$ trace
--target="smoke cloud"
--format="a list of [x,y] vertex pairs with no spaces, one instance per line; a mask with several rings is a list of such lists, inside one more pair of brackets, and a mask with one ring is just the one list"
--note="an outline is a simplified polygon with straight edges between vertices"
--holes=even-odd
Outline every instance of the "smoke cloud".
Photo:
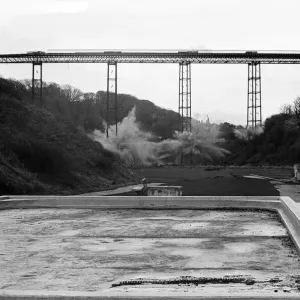
[[153,138],[151,133],[142,131],[136,119],[135,110],[135,106],[128,115],[118,125],[118,135],[116,136],[114,126],[109,127],[109,138],[106,138],[106,134],[96,129],[90,137],[99,142],[107,149],[117,154],[129,165],[141,165],[162,164],[166,162],[173,163],[180,163],[181,152],[184,156],[192,155],[194,162],[200,163],[204,161],[213,161],[218,160],[229,152],[215,145],[218,141],[218,126],[206,123],[206,124],[192,119],[192,132],[175,132],[174,138],[158,142],[154,142],[149,139]]
[[264,132],[262,127],[257,127],[255,128],[237,129],[234,130],[234,133],[237,138],[242,139],[248,141],[255,137],[260,135]]

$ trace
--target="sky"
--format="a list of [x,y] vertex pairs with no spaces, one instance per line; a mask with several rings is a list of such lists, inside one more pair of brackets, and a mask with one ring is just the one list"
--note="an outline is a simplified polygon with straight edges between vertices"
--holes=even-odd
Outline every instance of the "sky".
[[[299,23],[300,0],[187,0],[183,1],[171,0],[14,0],[7,1],[1,0],[0,19],[0,53],[23,53],[29,51],[48,51],[54,49],[165,49],[260,50],[300,50]],[[192,64],[192,115],[204,120],[207,114],[212,122],[227,122],[245,125],[247,117],[247,65],[208,65]],[[118,92],[134,95],[140,99],[147,99],[164,108],[178,110],[178,64],[118,64]],[[282,104],[291,104],[300,94],[300,65],[262,65],[262,111],[263,119],[279,111]],[[43,81],[71,84],[85,92],[93,92],[106,89],[106,64],[43,64]],[[0,64],[0,76],[20,79],[31,78],[31,64]]]

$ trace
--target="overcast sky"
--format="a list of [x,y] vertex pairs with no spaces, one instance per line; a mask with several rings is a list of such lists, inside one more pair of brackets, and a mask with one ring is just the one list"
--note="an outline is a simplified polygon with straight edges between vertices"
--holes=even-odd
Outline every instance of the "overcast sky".
[[[183,1],[171,0],[57,0],[2,0],[0,12],[0,53],[15,53],[39,50],[46,51],[53,49],[182,49],[275,50],[300,50],[299,30],[300,26],[300,0],[294,0],[187,0]],[[209,115],[213,121],[224,121],[246,124],[247,90],[247,65],[202,65],[192,64],[192,114]],[[118,93],[129,93],[141,99],[147,99],[160,106],[178,111],[178,64],[118,64]],[[300,95],[300,65],[262,65],[262,94],[263,118],[277,112],[284,103],[292,103],[296,97]],[[67,83],[76,86],[86,92],[106,89],[106,64],[44,64],[43,69],[43,81],[54,81],[61,84]],[[0,64],[0,75],[20,79],[31,78],[31,65],[11,65]]]

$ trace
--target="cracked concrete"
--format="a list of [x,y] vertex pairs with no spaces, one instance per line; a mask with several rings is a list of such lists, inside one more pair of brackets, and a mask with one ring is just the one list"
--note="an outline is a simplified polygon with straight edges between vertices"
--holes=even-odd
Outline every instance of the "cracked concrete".
[[[276,213],[268,211],[226,210],[148,210],[128,209],[124,210],[76,209],[26,209],[22,210],[0,210],[0,292],[19,290],[26,291],[31,290],[100,292],[104,295],[139,295],[145,293],[159,295],[198,295],[211,295],[217,291],[220,293],[237,291],[245,293],[262,295],[268,293],[299,295],[300,283],[300,262],[296,250]],[[185,276],[198,277],[199,285],[184,281],[173,284]],[[246,278],[238,282],[222,281],[226,276]],[[148,283],[138,284],[120,285],[120,282],[129,282],[133,280],[148,281]],[[251,284],[246,284],[247,277],[252,279]]]

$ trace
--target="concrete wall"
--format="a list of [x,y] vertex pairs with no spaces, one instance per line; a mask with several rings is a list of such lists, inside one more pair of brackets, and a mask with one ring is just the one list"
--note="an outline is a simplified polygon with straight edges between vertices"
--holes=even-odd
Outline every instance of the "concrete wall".
[[279,196],[263,197],[248,197],[236,196],[238,197],[225,196],[221,197],[217,196],[139,196],[132,197],[122,196],[35,196],[9,196],[9,199],[7,199],[0,201],[0,209],[27,208],[49,207],[54,208],[115,208],[137,208],[141,209],[146,208],[173,209],[190,209],[213,208],[240,208],[267,209],[276,210],[281,208],[281,200]]
[[278,212],[290,235],[290,236],[294,243],[298,251],[298,252],[300,256],[300,203],[297,203],[293,201],[290,197],[281,197],[281,208]]
[[182,196],[182,186],[152,186],[148,186],[146,190],[146,196]]

